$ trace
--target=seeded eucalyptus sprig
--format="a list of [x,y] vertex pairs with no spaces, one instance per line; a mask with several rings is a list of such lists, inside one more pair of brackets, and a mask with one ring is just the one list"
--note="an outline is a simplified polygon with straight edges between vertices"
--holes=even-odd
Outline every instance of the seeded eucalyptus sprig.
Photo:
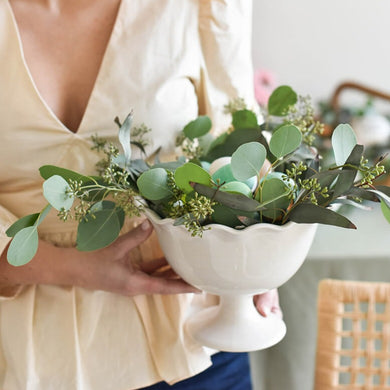
[[[13,238],[8,253],[10,264],[23,265],[34,256],[38,245],[38,226],[53,207],[62,221],[73,219],[78,222],[77,245],[78,250],[95,250],[110,244],[118,237],[126,217],[139,216],[147,207],[153,210],[162,218],[172,218],[175,225],[184,225],[192,236],[200,236],[214,224],[222,224],[239,230],[258,223],[284,224],[292,221],[298,223],[323,223],[345,228],[355,228],[354,224],[346,217],[335,211],[331,206],[343,202],[363,209],[362,201],[380,202],[384,216],[390,221],[390,187],[376,186],[375,180],[384,174],[383,157],[378,158],[373,165],[365,159],[363,146],[358,144],[353,130],[349,125],[341,124],[332,133],[331,147],[334,160],[326,167],[316,148],[316,138],[324,126],[315,119],[310,99],[299,97],[291,87],[281,86],[274,91],[264,113],[265,123],[259,123],[257,114],[249,110],[242,99],[236,99],[224,107],[232,118],[230,127],[217,138],[211,133],[212,123],[208,116],[200,116],[187,124],[177,136],[176,143],[182,153],[173,161],[160,162],[157,151],[154,160],[146,155],[150,130],[146,125],[132,126],[133,117],[130,113],[123,122],[116,118],[119,127],[118,144],[93,136],[93,148],[103,156],[97,165],[98,176],[88,176],[59,167],[45,165],[39,170],[44,179],[43,194],[49,203],[42,211],[23,217],[8,229],[7,234]],[[133,158],[132,148],[138,148],[144,158]]]

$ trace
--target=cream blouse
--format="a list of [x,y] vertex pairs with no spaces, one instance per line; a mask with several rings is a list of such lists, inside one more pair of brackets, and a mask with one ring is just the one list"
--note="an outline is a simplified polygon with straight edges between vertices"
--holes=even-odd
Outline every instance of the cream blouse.
[[[45,205],[38,168],[46,164],[53,164],[89,174],[94,173],[98,154],[91,150],[91,136],[95,134],[110,140],[117,139],[117,127],[113,120],[117,116],[122,119],[133,109],[136,124],[144,123],[153,129],[151,151],[161,146],[164,153],[172,153],[174,136],[189,121],[202,112],[212,116],[215,132],[226,127],[228,119],[223,114],[223,107],[231,98],[239,96],[253,103],[251,56],[251,0],[122,0],[119,11],[92,94],[78,132],[73,134],[59,120],[45,102],[36,87],[26,64],[16,22],[7,0],[0,1],[0,254],[9,241],[4,232],[16,219],[39,210]],[[192,295],[149,296],[125,297],[101,291],[91,291],[80,288],[45,285],[23,287],[16,296],[0,297],[0,389],[5,390],[131,390],[163,380],[173,383],[202,371],[210,365],[209,353],[183,332],[183,322],[193,299]],[[41,238],[60,246],[72,246],[75,242],[75,224],[60,222],[53,212],[41,227]],[[159,249],[152,240],[138,250],[144,260],[155,256]]]

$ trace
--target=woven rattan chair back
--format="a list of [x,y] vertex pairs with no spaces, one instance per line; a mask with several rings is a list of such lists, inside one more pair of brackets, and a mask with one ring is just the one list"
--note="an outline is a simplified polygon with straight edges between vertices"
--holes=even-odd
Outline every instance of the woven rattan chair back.
[[319,283],[318,306],[318,331],[315,378],[315,390],[390,390],[390,284],[386,283],[345,281],[337,280],[324,280]]

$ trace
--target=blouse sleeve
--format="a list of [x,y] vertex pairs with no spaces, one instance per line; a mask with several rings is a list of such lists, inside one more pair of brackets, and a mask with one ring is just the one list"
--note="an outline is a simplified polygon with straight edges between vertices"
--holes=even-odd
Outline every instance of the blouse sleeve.
[[[6,235],[6,231],[18,218],[5,208],[0,205],[0,255],[2,254],[11,240],[11,238]],[[0,288],[0,300],[11,299],[15,297],[19,294],[23,287],[18,285],[16,286],[11,286],[4,288]]]
[[252,29],[252,0],[199,0],[199,26],[200,42],[202,50],[202,58],[201,79],[199,91],[199,108],[200,114],[208,114],[212,119],[215,131],[225,130],[230,124],[231,118],[224,113],[224,106],[233,98],[243,98],[249,108],[257,111],[254,94],[251,39]]

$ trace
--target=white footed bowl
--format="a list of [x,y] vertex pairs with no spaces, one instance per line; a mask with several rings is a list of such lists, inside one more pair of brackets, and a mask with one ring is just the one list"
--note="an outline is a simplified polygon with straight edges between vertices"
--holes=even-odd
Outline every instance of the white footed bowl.
[[317,224],[297,224],[290,222],[282,226],[267,224],[256,224],[242,230],[238,230],[217,224],[208,225],[211,229],[204,232],[202,237],[192,237],[184,226],[173,226],[173,219],[162,219],[150,209],[145,212],[155,229],[162,249],[171,267],[187,282],[209,293],[219,295],[221,298],[218,306],[205,309],[192,315],[187,321],[187,329],[195,339],[204,345],[215,349],[234,352],[259,350],[272,346],[281,340],[287,331],[283,321],[272,313],[264,317],[258,313],[253,303],[253,296],[278,287],[292,277],[302,264],[309,250],[316,231]]

